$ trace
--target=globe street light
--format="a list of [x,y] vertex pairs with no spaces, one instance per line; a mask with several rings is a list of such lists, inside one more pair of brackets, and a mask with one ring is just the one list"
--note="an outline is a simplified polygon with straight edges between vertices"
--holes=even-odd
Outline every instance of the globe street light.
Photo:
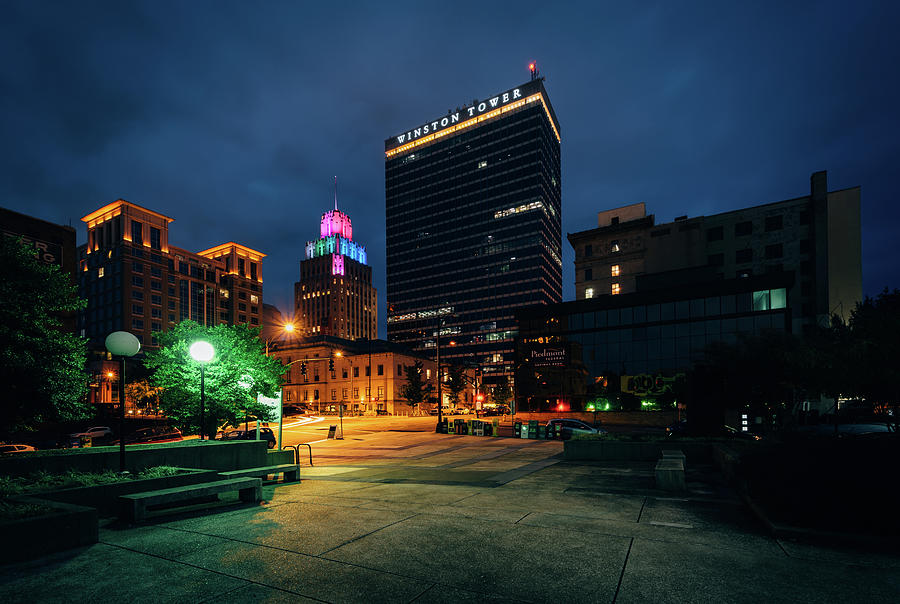
[[207,362],[211,361],[214,355],[214,349],[212,345],[205,341],[197,341],[191,345],[189,351],[192,358],[196,361],[200,363],[201,377],[201,396],[200,419],[200,427],[199,432],[200,440],[204,440],[205,404],[205,367]]
[[108,335],[105,341],[105,345],[110,354],[120,356],[119,387],[120,419],[119,426],[120,460],[120,471],[125,472],[125,444],[124,431],[125,409],[125,358],[133,356],[139,351],[141,346],[140,342],[133,334],[123,331],[117,331]]

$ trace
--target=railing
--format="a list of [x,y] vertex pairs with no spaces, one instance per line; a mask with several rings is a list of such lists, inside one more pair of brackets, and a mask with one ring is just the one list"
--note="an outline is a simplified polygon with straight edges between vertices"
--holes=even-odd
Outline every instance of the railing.
[[283,445],[281,448],[282,450],[287,449],[292,449],[295,453],[294,460],[299,466],[299,446],[307,446],[309,450],[309,460],[310,466],[313,466],[313,462],[311,445],[306,443],[300,443],[297,445]]

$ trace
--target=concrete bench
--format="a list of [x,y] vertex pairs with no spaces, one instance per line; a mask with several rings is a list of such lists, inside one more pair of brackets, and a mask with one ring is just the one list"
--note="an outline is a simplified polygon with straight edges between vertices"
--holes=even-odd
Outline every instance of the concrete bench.
[[680,459],[669,459],[663,458],[657,462],[655,469],[655,479],[657,488],[669,491],[684,491],[686,490],[684,465]]
[[262,495],[262,482],[260,478],[233,478],[221,480],[152,491],[143,492],[119,496],[120,518],[130,522],[137,522],[146,519],[148,507],[167,505],[180,502],[193,500],[225,492],[238,491],[241,501],[250,502],[260,502]]
[[294,482],[299,481],[300,466],[296,464],[280,464],[278,465],[260,467],[229,471],[219,472],[221,476],[229,478],[252,477],[257,477],[264,479],[270,475],[283,474],[283,482]]
[[686,458],[684,454],[681,450],[669,449],[662,449],[662,460],[679,460],[684,468]]

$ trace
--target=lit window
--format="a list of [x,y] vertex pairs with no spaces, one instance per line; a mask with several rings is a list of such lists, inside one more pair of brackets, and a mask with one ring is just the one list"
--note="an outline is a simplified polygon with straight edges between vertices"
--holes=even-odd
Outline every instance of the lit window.
[[619,276],[620,274],[620,266],[618,265],[612,265],[611,268],[611,276]]
[[478,169],[484,168],[487,167],[488,162],[486,161],[479,161],[478,164]]
[[620,251],[620,248],[618,240],[613,240],[610,247],[610,251],[614,253]]
[[611,287],[611,293],[612,295],[616,295],[620,293],[620,284],[618,283],[613,283]]
[[104,276],[104,267],[100,267],[98,270],[98,278],[103,278]]
[[585,299],[593,298],[594,294],[594,288],[586,288],[585,291]]

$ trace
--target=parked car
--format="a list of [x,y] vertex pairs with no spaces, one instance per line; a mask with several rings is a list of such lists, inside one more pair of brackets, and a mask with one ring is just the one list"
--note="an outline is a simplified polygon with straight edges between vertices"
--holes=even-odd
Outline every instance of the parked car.
[[86,429],[82,432],[73,433],[69,435],[72,438],[76,438],[85,436],[89,436],[93,439],[98,439],[112,436],[113,432],[108,426],[95,426]]
[[[153,426],[138,430],[126,436],[124,440],[126,445],[131,444],[170,442],[184,440],[180,430],[176,428],[168,426]],[[112,444],[120,444],[117,440]]]
[[0,454],[15,453],[20,453],[24,452],[35,451],[35,447],[30,445],[20,444],[0,444]]
[[607,430],[599,426],[593,426],[583,421],[569,418],[556,418],[548,421],[547,426],[548,430],[556,430],[556,426],[560,425],[560,439],[567,440],[576,435],[599,434],[606,434]]
[[[219,438],[221,440],[256,440],[256,428],[245,429],[241,429],[228,431],[223,433]],[[260,440],[267,440],[267,448],[272,449],[276,447],[276,438],[272,429],[267,427],[260,427]]]

